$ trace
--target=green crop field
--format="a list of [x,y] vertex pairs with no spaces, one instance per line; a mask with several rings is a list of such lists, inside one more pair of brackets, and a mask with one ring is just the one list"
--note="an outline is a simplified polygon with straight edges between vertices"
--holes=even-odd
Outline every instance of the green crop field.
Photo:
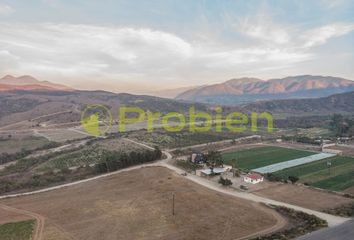
[[292,149],[278,147],[268,146],[263,146],[265,147],[260,147],[228,153],[223,154],[223,159],[225,164],[231,165],[233,159],[236,159],[236,167],[243,169],[248,169],[249,170],[274,164],[303,157],[309,156],[315,154],[314,152]]
[[32,233],[34,228],[35,222],[36,221],[31,220],[29,221],[25,221],[21,222],[11,223],[4,224],[0,226],[0,240],[28,240],[32,239]]
[[[354,186],[354,158],[350,157],[342,156],[338,156],[331,158],[318,161],[307,164],[302,165],[287,169],[282,170],[273,174],[287,180],[289,176],[296,176],[300,178],[300,182],[309,184],[316,187],[332,190],[338,191],[342,191],[350,187]],[[330,169],[328,168],[327,163],[329,160],[332,164]]]

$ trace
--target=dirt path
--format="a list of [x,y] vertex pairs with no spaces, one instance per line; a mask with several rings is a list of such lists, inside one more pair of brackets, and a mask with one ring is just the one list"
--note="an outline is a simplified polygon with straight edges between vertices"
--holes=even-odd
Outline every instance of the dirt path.
[[11,212],[25,215],[36,220],[36,227],[34,231],[33,232],[32,239],[35,240],[42,240],[44,227],[45,223],[45,218],[42,216],[35,213],[30,212],[25,210],[19,209],[0,204],[0,208],[5,209],[3,210],[9,211]]

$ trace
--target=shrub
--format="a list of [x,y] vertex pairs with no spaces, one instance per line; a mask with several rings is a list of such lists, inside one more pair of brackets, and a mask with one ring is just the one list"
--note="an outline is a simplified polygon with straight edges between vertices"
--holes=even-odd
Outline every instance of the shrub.
[[294,184],[300,179],[298,177],[294,176],[289,176],[288,179],[292,182],[290,183]]
[[219,183],[223,185],[224,186],[231,186],[233,184],[231,180],[226,178],[224,178],[221,176],[220,175]]

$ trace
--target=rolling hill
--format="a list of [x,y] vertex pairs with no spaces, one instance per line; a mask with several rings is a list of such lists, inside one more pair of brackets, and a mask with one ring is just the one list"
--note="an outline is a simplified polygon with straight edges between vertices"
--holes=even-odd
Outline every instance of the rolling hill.
[[266,81],[255,78],[248,78],[232,79],[223,83],[200,87],[192,89],[178,95],[175,99],[189,101],[218,104],[232,105],[258,101],[261,100],[284,99],[303,98],[315,98],[328,96],[333,94],[354,91],[354,81],[336,77],[329,77],[306,75],[301,76],[296,76],[279,79],[271,79]]

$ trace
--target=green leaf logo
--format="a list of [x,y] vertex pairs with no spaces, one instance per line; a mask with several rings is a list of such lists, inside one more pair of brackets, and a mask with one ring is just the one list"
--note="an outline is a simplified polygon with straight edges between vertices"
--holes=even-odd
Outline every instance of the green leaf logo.
[[82,113],[81,116],[81,125],[84,130],[89,134],[96,137],[103,136],[111,129],[112,119],[112,115],[110,111],[107,107],[104,106],[99,104],[94,104],[96,105],[88,105]]

